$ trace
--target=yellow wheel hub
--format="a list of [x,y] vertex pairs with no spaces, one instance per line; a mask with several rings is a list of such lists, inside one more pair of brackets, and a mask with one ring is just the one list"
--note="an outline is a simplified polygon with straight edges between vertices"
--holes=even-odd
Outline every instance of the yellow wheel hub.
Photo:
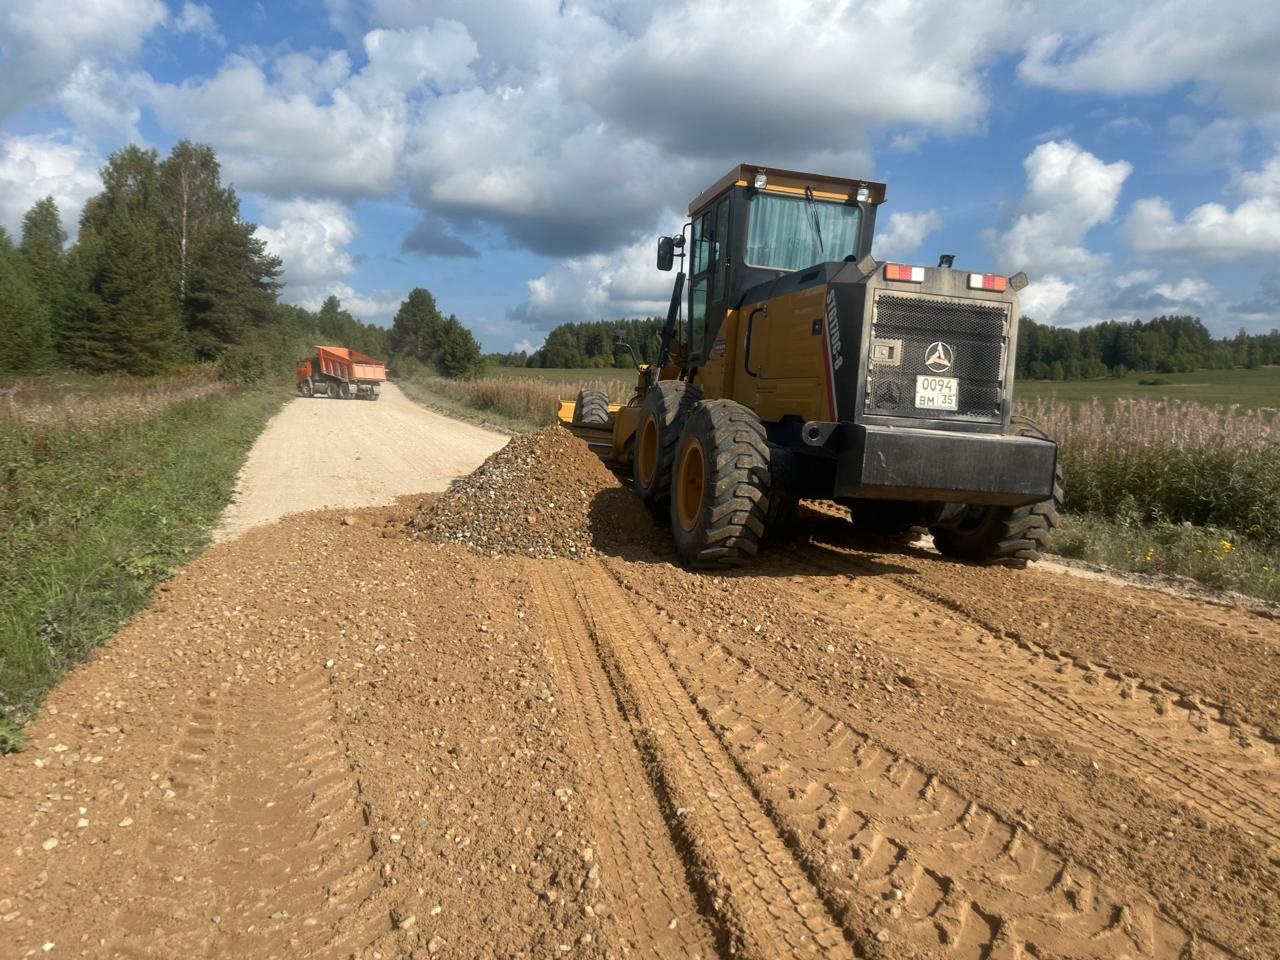
[[699,441],[693,438],[684,451],[679,466],[676,487],[677,515],[682,527],[687,531],[693,531],[703,506],[705,465],[703,450]]

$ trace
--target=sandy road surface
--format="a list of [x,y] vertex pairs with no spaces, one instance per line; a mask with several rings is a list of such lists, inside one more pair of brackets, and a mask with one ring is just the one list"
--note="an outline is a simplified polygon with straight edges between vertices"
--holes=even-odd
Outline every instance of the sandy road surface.
[[235,497],[215,533],[215,542],[230,539],[251,528],[293,513],[327,507],[381,505],[403,494],[444,490],[452,479],[465,474],[507,441],[505,436],[431,412],[407,399],[394,384],[386,383],[378,402],[300,398],[290,401],[270,423],[253,448],[239,478]]
[[[1200,958],[1280,956],[1280,622],[1239,609],[1044,572],[976,569],[852,536],[844,520],[813,511],[739,575],[694,574],[674,565],[667,533],[636,519],[585,539],[597,548],[576,560],[478,555],[460,544],[426,542],[421,530],[464,528],[458,517],[429,529],[416,497],[385,508],[297,515],[217,546],[182,571],[155,604],[53,693],[23,752],[0,762],[0,956],[169,957],[551,957]],[[581,493],[587,518],[634,509],[630,494],[584,474],[554,493],[562,516]],[[520,486],[514,460],[494,496],[520,503],[504,536],[528,538],[551,518]],[[472,489],[479,515],[489,516],[490,492]]]

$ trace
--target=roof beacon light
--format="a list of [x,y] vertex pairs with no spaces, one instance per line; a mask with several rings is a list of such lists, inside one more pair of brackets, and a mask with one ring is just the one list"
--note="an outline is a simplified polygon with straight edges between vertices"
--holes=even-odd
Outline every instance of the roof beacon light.
[[919,283],[924,282],[924,268],[920,266],[912,266],[888,263],[884,267],[884,276],[885,280]]
[[856,200],[859,202],[867,202],[870,198],[870,192],[869,188],[865,186],[858,187],[856,194]]
[[1001,275],[970,273],[968,277],[968,288],[1000,292],[1005,292],[1007,284],[1007,278]]
[[766,171],[761,170],[756,172],[754,179],[754,188],[758,190],[762,190],[766,188],[768,184],[768,179]]

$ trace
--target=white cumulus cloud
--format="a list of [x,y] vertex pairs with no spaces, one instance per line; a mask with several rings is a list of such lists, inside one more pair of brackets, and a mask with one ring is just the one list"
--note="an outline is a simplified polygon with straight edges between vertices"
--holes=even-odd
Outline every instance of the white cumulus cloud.
[[55,93],[83,61],[126,61],[135,56],[144,38],[165,20],[168,12],[161,0],[78,0],[73,5],[60,0],[5,0],[0,5],[0,119]]
[[940,228],[942,224],[942,218],[935,210],[920,212],[896,212],[889,215],[886,228],[877,232],[873,242],[873,252],[879,259],[905,257],[915,252],[928,234]]
[[1113,217],[1123,184],[1132,171],[1132,165],[1123,160],[1107,163],[1070,140],[1045,142],[1037,147],[1025,158],[1026,190],[1018,204],[1014,222],[1002,233],[989,233],[987,239],[1000,268],[1010,272],[1024,270],[1035,279],[1036,275],[1059,275],[1093,271],[1107,264],[1107,256],[1088,249],[1083,242],[1088,231]]
[[1123,236],[1132,250],[1148,254],[1171,254],[1218,260],[1271,257],[1280,252],[1280,156],[1278,152],[1260,170],[1243,172],[1236,177],[1234,187],[1245,198],[1233,208],[1218,202],[1205,203],[1194,208],[1182,220],[1178,219],[1170,202],[1162,197],[1145,197],[1134,204],[1123,226]]
[[98,170],[102,160],[84,144],[76,140],[50,135],[0,137],[0,221],[15,239],[19,236],[22,217],[36,201],[46,196],[53,196],[59,207],[63,227],[70,237],[75,237],[80,213],[86,200],[102,188]]

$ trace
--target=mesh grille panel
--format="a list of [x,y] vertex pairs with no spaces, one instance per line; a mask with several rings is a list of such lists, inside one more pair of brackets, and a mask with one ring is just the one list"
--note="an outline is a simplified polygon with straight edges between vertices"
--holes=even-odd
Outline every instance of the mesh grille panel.
[[[1002,304],[882,293],[876,297],[872,323],[872,355],[868,362],[868,380],[865,409],[868,414],[929,418],[999,421],[1007,343],[1006,330],[1008,308]],[[915,406],[916,377],[920,375],[957,377],[957,411],[920,409]],[[952,368],[944,370],[930,369],[926,362],[931,347],[940,342],[951,349]],[[886,345],[896,362],[877,359],[877,344]]]

